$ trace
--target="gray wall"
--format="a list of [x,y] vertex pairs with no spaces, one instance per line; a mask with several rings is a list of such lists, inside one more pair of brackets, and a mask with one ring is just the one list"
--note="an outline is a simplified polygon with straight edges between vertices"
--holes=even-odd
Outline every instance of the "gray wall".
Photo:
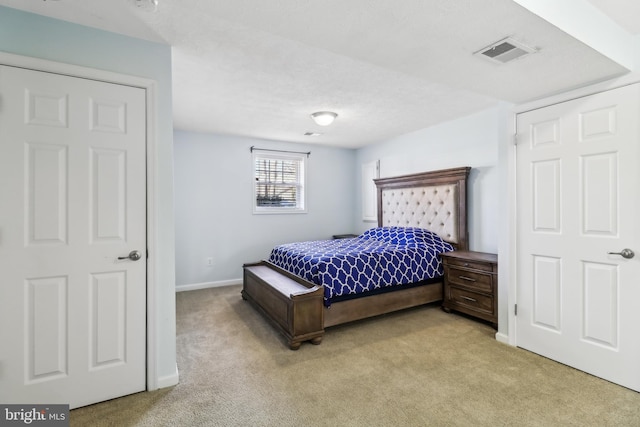
[[[242,278],[242,264],[268,258],[271,248],[276,244],[294,241],[330,239],[333,234],[353,232],[353,214],[355,207],[355,154],[354,150],[181,131],[174,131],[176,246],[176,286],[180,287],[236,283]],[[307,200],[308,212],[303,214],[252,214],[252,167],[251,146],[262,148],[311,152],[307,162]],[[206,266],[206,257],[213,257],[213,267]]]
[[145,41],[20,11],[0,6],[0,51],[147,78],[157,81],[157,122],[155,131],[157,138],[157,165],[159,173],[157,178],[158,194],[156,193],[158,230],[156,238],[160,252],[156,254],[158,268],[155,274],[158,280],[157,297],[157,336],[155,340],[157,345],[157,373],[160,384],[172,381],[176,373],[175,327],[174,238],[173,193],[172,124],[171,77],[171,50],[169,46]]
[[[505,158],[509,136],[508,122],[512,114],[510,104],[499,104],[494,108],[356,150],[349,150],[180,131],[174,132],[176,205],[176,285],[185,289],[239,282],[242,263],[264,259],[276,243],[330,238],[333,233],[360,233],[377,224],[362,220],[361,165],[379,159],[382,177],[392,176],[460,166],[472,166],[468,196],[470,246],[472,250],[503,254],[500,245],[504,240],[502,225],[506,220],[508,198],[506,184],[507,172]],[[253,145],[260,147],[312,152],[309,162],[309,213],[294,215],[252,215],[251,184],[252,168],[249,147]],[[502,280],[499,291],[500,332],[507,334],[507,282]],[[214,265],[207,268],[205,261],[208,256],[214,257]]]
[[[500,106],[395,138],[378,144],[363,148],[358,151],[356,168],[360,168],[362,164],[376,160],[380,160],[380,177],[386,177],[463,166],[471,166],[468,197],[470,250],[497,253],[498,248],[499,204],[499,184],[498,157],[499,143],[505,139],[505,132],[501,125],[501,117],[507,113],[504,107]],[[361,193],[357,192],[357,207],[356,230],[360,232],[372,226],[372,223],[362,221]],[[360,187],[361,176],[357,175],[357,182]]]
[[[508,246],[509,238],[507,228],[510,196],[508,185],[508,157],[513,113],[511,104],[499,103],[496,107],[432,127],[408,134],[358,150],[356,168],[360,168],[362,164],[380,159],[380,175],[385,177],[453,167],[472,166],[468,185],[469,243],[471,250],[499,254],[499,280],[498,299],[499,333],[508,336],[508,265],[511,261]],[[371,227],[372,223],[362,221],[361,192],[356,192],[357,201],[356,206],[355,230],[359,232]],[[361,176],[357,174],[357,186],[361,185]]]

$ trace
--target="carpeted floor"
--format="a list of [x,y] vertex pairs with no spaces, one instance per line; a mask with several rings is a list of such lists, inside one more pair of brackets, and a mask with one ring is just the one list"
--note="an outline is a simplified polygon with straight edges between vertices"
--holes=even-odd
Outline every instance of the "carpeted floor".
[[177,346],[180,383],[171,388],[137,394],[71,411],[71,426],[471,426],[640,426],[640,394],[522,350],[498,343],[490,326],[459,315],[445,313],[433,305],[327,329],[322,345],[316,346],[306,343],[297,351],[290,351],[281,336],[241,297],[239,285],[177,293]]

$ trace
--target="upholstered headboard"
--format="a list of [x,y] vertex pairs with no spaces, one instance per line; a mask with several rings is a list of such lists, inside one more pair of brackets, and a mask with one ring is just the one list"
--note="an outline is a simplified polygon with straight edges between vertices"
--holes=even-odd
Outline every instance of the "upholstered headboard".
[[467,211],[466,204],[467,194],[467,180],[471,167],[461,167],[457,168],[386,178],[374,179],[377,188],[378,220],[378,226],[395,226],[418,227],[430,230],[452,244],[459,250],[468,250]]

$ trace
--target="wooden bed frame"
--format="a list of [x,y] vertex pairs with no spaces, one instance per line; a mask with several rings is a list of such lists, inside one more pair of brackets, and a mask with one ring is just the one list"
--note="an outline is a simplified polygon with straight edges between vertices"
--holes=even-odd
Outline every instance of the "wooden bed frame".
[[[244,265],[244,275],[242,297],[255,305],[287,338],[291,349],[298,349],[303,341],[310,341],[314,344],[319,344],[324,334],[324,328],[442,300],[444,294],[442,281],[409,288],[332,303],[330,307],[323,306],[323,291],[322,287],[295,276],[266,261]],[[434,232],[453,245],[458,250],[468,250],[467,211],[467,183],[470,167],[455,168],[374,180],[377,187],[378,213],[378,226],[400,226],[424,228]]]

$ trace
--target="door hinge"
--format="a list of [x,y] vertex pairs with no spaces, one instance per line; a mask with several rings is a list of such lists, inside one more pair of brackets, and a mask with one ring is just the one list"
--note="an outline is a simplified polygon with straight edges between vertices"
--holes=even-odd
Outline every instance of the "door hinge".
[[514,306],[514,315],[517,316],[518,312],[518,308],[516,303]]
[[513,145],[517,145],[518,143],[518,134],[514,134],[512,139],[513,143]]

